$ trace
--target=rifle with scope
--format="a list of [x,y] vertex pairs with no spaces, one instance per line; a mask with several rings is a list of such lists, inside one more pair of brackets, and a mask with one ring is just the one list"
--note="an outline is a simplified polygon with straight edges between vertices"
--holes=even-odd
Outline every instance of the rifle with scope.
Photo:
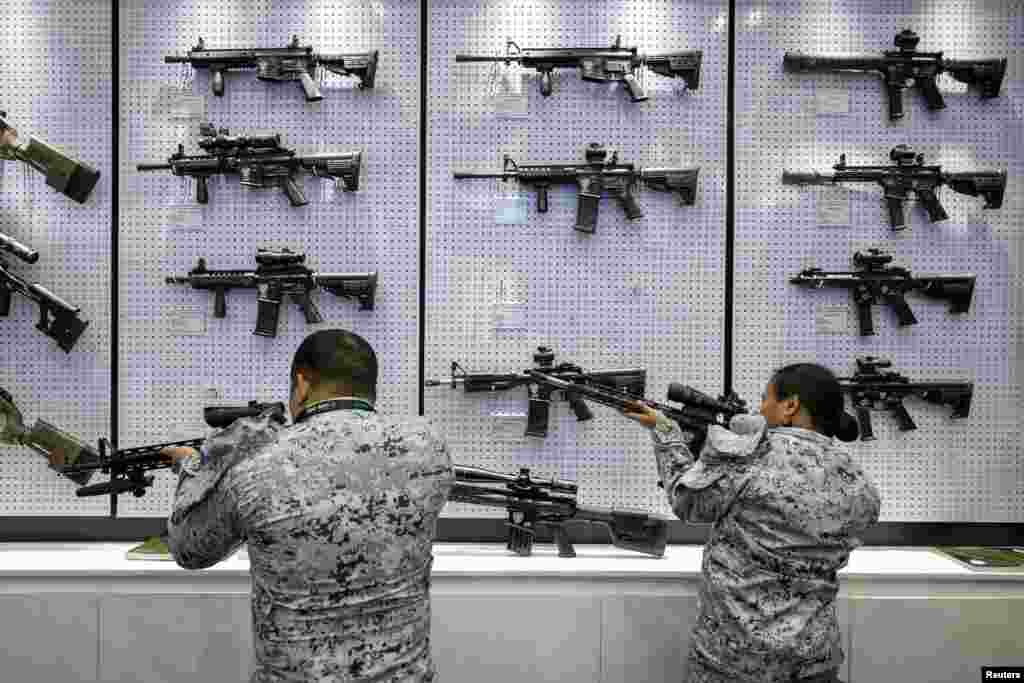
[[539,530],[551,528],[560,557],[575,557],[576,553],[565,528],[570,523],[581,522],[606,526],[614,546],[658,557],[663,556],[667,538],[667,522],[662,518],[639,511],[615,510],[579,506],[576,499],[578,488],[576,482],[556,479],[544,480],[531,478],[529,468],[521,468],[518,475],[509,475],[475,467],[455,466],[456,481],[449,495],[448,501],[507,509],[508,549],[521,556],[529,556]]

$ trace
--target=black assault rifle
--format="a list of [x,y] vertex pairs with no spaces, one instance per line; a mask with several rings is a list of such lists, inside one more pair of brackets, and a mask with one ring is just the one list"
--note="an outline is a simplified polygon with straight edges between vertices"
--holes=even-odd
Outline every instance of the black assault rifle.
[[930,110],[945,109],[945,104],[936,84],[936,77],[944,71],[963,83],[979,86],[981,98],[985,99],[997,97],[1006,71],[1007,59],[957,60],[944,58],[942,52],[918,52],[916,48],[920,38],[914,31],[907,29],[896,35],[894,42],[898,50],[886,50],[883,55],[821,56],[787,52],[784,56],[784,68],[801,72],[827,71],[877,72],[883,77],[888,94],[890,120],[903,118],[902,90],[914,86],[920,88]]
[[537,191],[537,211],[543,213],[548,211],[548,189],[553,184],[576,184],[579,189],[575,230],[592,234],[596,228],[600,200],[606,195],[616,199],[629,220],[643,217],[644,213],[636,201],[634,194],[637,183],[641,181],[650,189],[678,194],[683,205],[694,205],[699,168],[677,168],[659,167],[637,168],[631,163],[618,163],[618,153],[597,143],[591,143],[585,151],[586,163],[566,164],[551,163],[535,164],[518,164],[508,155],[504,155],[502,172],[478,172],[459,170],[454,171],[454,179],[476,179],[493,178],[505,181],[513,179],[524,185],[531,186]]
[[905,294],[914,290],[930,298],[950,300],[952,314],[966,313],[969,309],[973,295],[976,277],[972,274],[944,275],[922,275],[912,276],[908,269],[894,266],[887,267],[894,257],[877,249],[869,249],[867,253],[856,252],[853,257],[854,264],[862,269],[858,271],[827,272],[819,268],[805,269],[789,281],[793,284],[818,289],[829,287],[845,288],[850,290],[858,312],[860,334],[864,336],[875,335],[871,308],[874,304],[883,302],[892,306],[896,314],[899,326],[912,325],[918,322],[906,301]]
[[906,223],[903,206],[912,191],[924,206],[931,222],[946,220],[948,216],[938,199],[937,191],[940,186],[946,185],[959,194],[984,197],[985,209],[1001,209],[1008,176],[1005,171],[943,172],[940,165],[924,165],[924,154],[915,154],[907,145],[898,145],[890,151],[890,158],[896,164],[887,166],[846,166],[846,154],[841,154],[839,163],[833,166],[834,173],[783,171],[782,182],[786,185],[825,185],[848,182],[872,182],[881,185],[888,212],[890,227],[894,230],[905,229]]
[[862,441],[874,440],[870,415],[870,410],[889,411],[897,421],[899,430],[908,431],[916,429],[916,425],[903,404],[904,397],[916,396],[929,403],[952,406],[952,419],[968,418],[973,395],[973,382],[912,382],[906,377],[896,372],[882,370],[891,367],[891,361],[866,356],[856,358],[857,372],[851,377],[838,378],[843,391],[850,395],[852,403],[856,410]]
[[[521,387],[527,388],[529,403],[525,435],[542,438],[547,436],[551,402],[556,398],[556,389],[548,382],[537,381],[528,370],[520,373],[492,374],[472,374],[465,372],[457,362],[451,362],[451,380],[429,379],[425,381],[425,387],[434,387],[449,384],[453,390],[460,384],[466,393],[505,391]],[[534,355],[535,369],[549,376],[567,380],[572,383],[568,391],[557,391],[559,397],[570,404],[578,421],[585,421],[593,418],[593,414],[576,389],[584,386],[595,385],[613,388],[626,394],[642,397],[646,386],[646,371],[642,369],[614,370],[599,372],[584,372],[581,367],[570,363],[554,364],[555,353],[549,347],[539,347]]]
[[332,54],[314,53],[312,46],[299,46],[299,39],[296,34],[289,45],[283,48],[229,49],[207,49],[201,36],[196,46],[185,55],[171,55],[164,58],[165,63],[190,63],[194,69],[208,69],[212,76],[211,88],[215,96],[223,96],[225,87],[223,73],[230,69],[250,69],[255,67],[257,79],[267,82],[299,81],[307,101],[321,101],[322,95],[315,81],[318,66],[340,75],[358,77],[360,89],[373,89],[378,58],[378,50],[366,53]]
[[565,528],[569,523],[584,522],[608,527],[614,546],[658,557],[663,556],[667,539],[667,523],[664,519],[644,512],[582,507],[577,504],[576,496],[578,489],[576,482],[556,479],[544,480],[531,478],[529,468],[521,468],[518,475],[508,475],[474,467],[455,466],[456,482],[447,500],[454,502],[507,509],[508,549],[521,556],[529,556],[538,531],[546,527],[551,529],[560,557],[575,557],[575,552]]
[[[174,463],[160,456],[162,450],[169,447],[187,447],[199,450],[205,439],[201,438],[122,449],[116,449],[109,440],[100,437],[97,452],[89,448],[92,457],[86,462],[62,466],[60,472],[80,485],[86,482],[96,470],[110,475],[109,481],[81,487],[76,490],[77,497],[111,495],[111,517],[117,516],[117,495],[129,493],[136,497],[142,497],[154,481],[154,477],[146,475],[148,471],[171,468]],[[283,424],[285,420],[285,405],[279,402],[261,403],[252,400],[246,405],[208,407],[204,409],[204,420],[209,427],[222,430],[241,417],[255,417],[269,411],[273,419]]]
[[197,266],[186,275],[165,277],[167,284],[188,284],[194,289],[214,291],[214,317],[226,318],[226,293],[232,289],[256,289],[258,293],[257,304],[257,320],[253,335],[276,337],[281,305],[285,295],[290,296],[305,316],[307,324],[321,323],[323,319],[311,296],[313,289],[321,288],[339,297],[353,299],[359,302],[360,310],[373,310],[378,272],[358,273],[325,273],[312,271],[305,264],[305,255],[292,252],[287,249],[276,251],[258,249],[255,259],[257,263],[255,270],[208,270],[204,258],[199,258]]
[[229,136],[227,127],[216,130],[209,122],[200,125],[199,145],[207,154],[186,156],[183,145],[164,163],[144,163],[136,165],[139,172],[166,170],[179,177],[193,177],[196,181],[196,201],[201,204],[209,203],[208,177],[221,174],[239,176],[239,184],[249,189],[280,187],[293,206],[304,206],[308,201],[297,182],[298,175],[304,173],[325,179],[332,179],[346,192],[358,191],[361,165],[361,151],[316,154],[297,156],[294,150],[282,148],[280,134],[260,136]]
[[468,55],[456,54],[456,62],[502,62],[507,66],[514,62],[524,67],[537,70],[540,74],[540,91],[543,96],[550,96],[553,91],[552,71],[557,68],[579,68],[581,80],[592,82],[622,82],[634,103],[649,99],[638,77],[642,77],[644,66],[660,75],[673,78],[680,77],[684,79],[688,90],[696,90],[699,86],[702,52],[698,50],[649,55],[638,53],[637,47],[621,48],[621,36],[617,36],[614,44],[610,47],[588,48],[520,48],[513,40],[507,40],[505,56]]

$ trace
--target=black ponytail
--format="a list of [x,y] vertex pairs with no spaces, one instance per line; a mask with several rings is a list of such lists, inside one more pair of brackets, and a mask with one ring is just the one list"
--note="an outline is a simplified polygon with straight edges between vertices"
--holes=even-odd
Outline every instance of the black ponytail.
[[774,387],[777,400],[783,400],[796,396],[819,432],[830,437],[834,436],[843,441],[854,441],[859,433],[858,424],[852,416],[845,412],[843,394],[836,376],[829,370],[816,364],[802,363],[783,367],[774,373],[771,383]]

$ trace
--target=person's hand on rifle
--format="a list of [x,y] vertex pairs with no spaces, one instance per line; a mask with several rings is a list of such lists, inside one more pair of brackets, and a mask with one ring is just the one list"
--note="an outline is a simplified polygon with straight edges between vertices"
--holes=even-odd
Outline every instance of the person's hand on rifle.
[[9,146],[15,146],[17,143],[17,130],[12,127],[8,127],[0,130],[0,147]]
[[179,460],[198,455],[198,451],[190,447],[184,446],[173,446],[164,448],[160,452],[161,458],[165,460],[176,464]]
[[624,416],[638,422],[645,427],[649,428],[653,428],[657,421],[658,412],[653,408],[639,402],[633,402],[631,409],[625,409],[621,411]]

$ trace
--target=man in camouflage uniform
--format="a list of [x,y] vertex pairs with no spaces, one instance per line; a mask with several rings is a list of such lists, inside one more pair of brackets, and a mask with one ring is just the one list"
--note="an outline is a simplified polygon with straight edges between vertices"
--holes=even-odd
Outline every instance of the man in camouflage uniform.
[[180,466],[180,478],[168,527],[170,551],[181,566],[192,569],[210,567],[247,543],[253,584],[252,606],[256,659],[252,682],[380,681],[417,683],[434,679],[429,636],[430,616],[429,585],[435,524],[455,477],[446,444],[423,419],[393,422],[375,412],[377,365],[372,347],[359,336],[338,330],[322,330],[308,337],[298,349],[292,366],[290,410],[295,424],[284,428],[270,415],[240,420],[205,442],[201,455],[189,449],[167,450]]
[[[698,615],[688,660],[689,683],[830,683],[838,680],[838,670],[844,659],[835,608],[838,585],[836,571],[846,565],[851,550],[861,544],[858,536],[879,518],[880,498],[875,487],[836,439],[821,433],[799,397],[778,398],[774,391],[779,373],[766,390],[760,415],[737,415],[728,429],[712,425],[698,460],[686,445],[691,436],[660,412],[639,404],[626,415],[650,428],[659,473],[674,513],[685,522],[714,523],[704,550]],[[802,368],[822,385],[835,378],[825,368],[804,365],[781,369]],[[842,395],[836,382],[830,397],[842,412]],[[853,419],[844,413],[832,416],[833,425]],[[849,430],[844,427],[826,430],[833,433]]]

